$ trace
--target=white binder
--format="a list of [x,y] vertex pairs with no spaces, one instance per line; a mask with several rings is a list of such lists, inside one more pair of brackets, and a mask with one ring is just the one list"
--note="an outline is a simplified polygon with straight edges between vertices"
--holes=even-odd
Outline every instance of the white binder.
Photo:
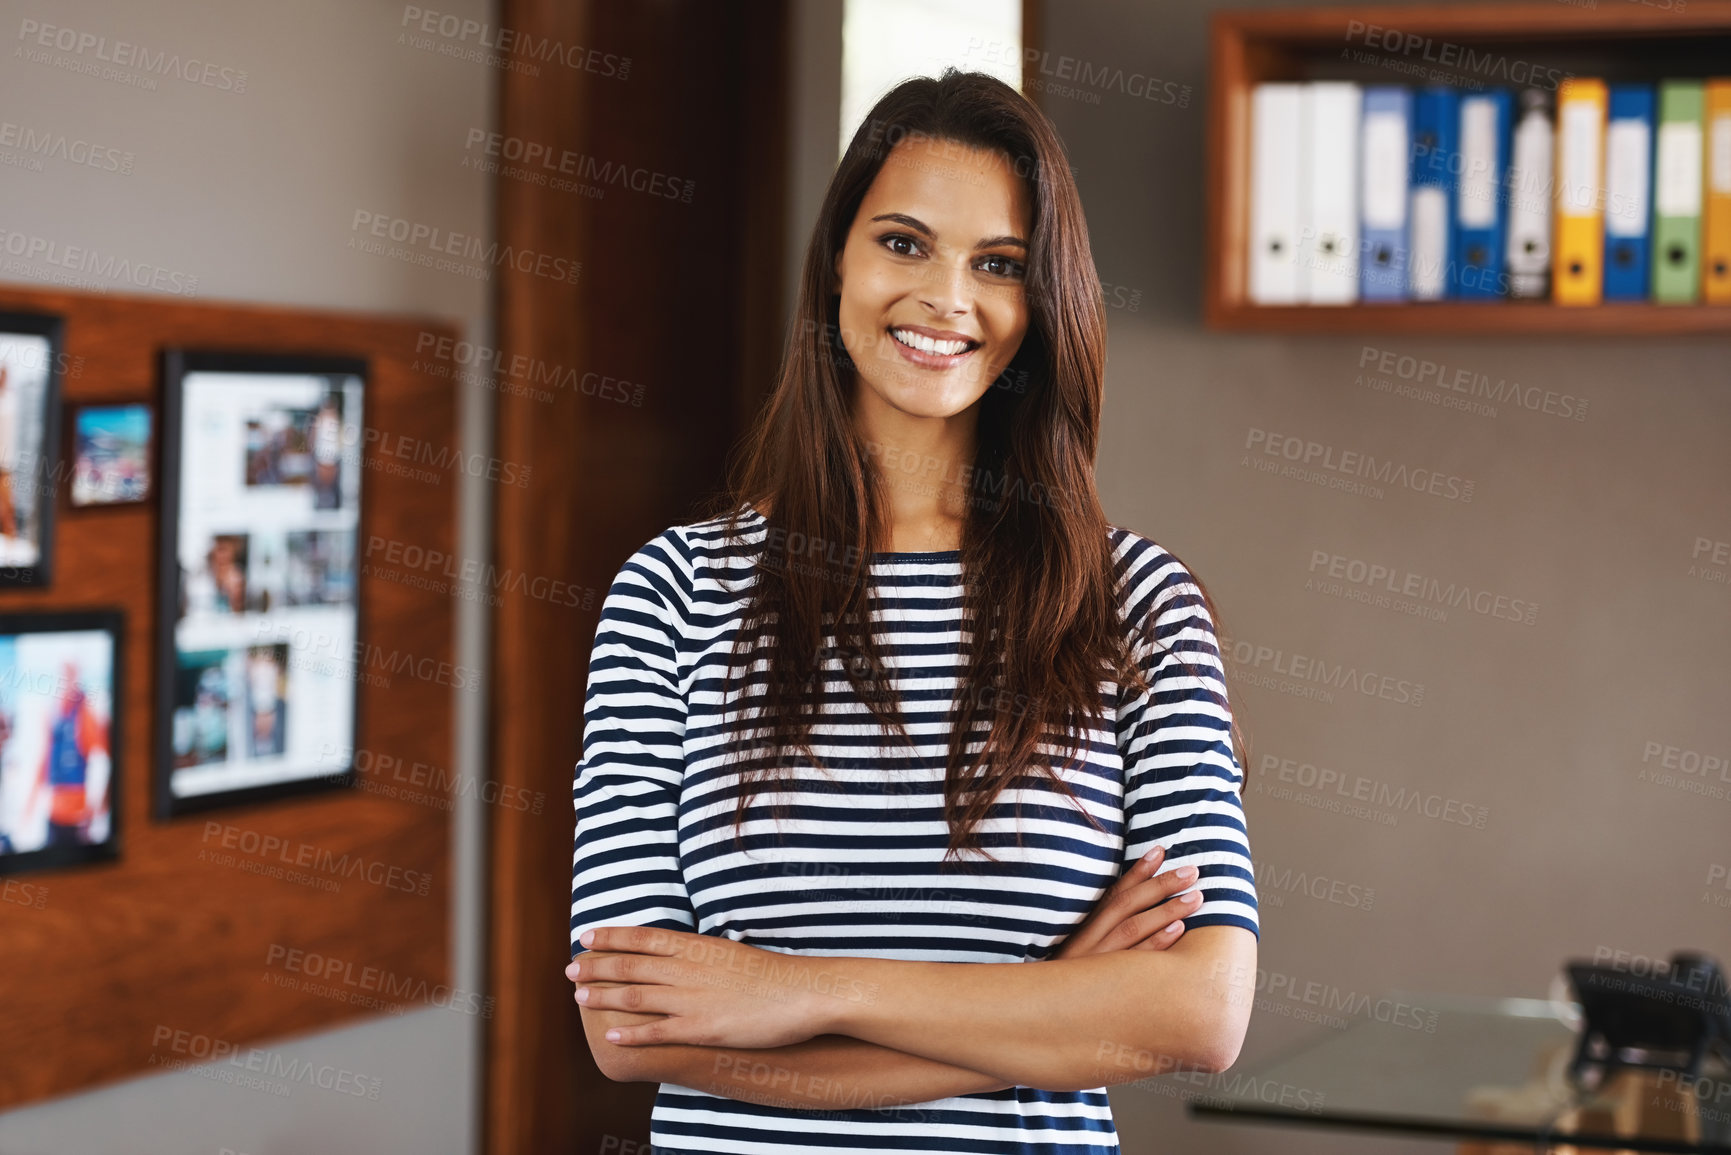
[[1308,121],[1304,134],[1309,146],[1309,176],[1308,205],[1301,205],[1299,261],[1305,272],[1308,301],[1319,304],[1350,304],[1358,298],[1359,216],[1358,190],[1362,95],[1361,86],[1348,82],[1311,82],[1304,108]]
[[1449,208],[1447,191],[1440,186],[1427,185],[1411,188],[1411,266],[1409,285],[1413,300],[1439,300],[1446,295],[1449,260]]
[[1553,113],[1550,94],[1541,90],[1526,90],[1519,95],[1508,182],[1509,223],[1506,254],[1511,297],[1544,298],[1550,295],[1550,279],[1554,141]]
[[1298,256],[1299,234],[1305,217],[1309,182],[1305,166],[1309,151],[1305,137],[1307,88],[1305,84],[1264,82],[1255,86],[1252,93],[1251,175],[1248,298],[1256,304],[1296,304],[1308,300],[1308,276]]

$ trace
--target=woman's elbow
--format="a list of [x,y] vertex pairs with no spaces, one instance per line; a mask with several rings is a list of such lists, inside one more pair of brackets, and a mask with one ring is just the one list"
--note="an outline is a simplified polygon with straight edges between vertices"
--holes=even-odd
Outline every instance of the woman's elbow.
[[619,1083],[660,1082],[660,1078],[651,1070],[637,1049],[604,1044],[598,1046],[591,1045],[591,1053],[598,1068],[608,1080]]
[[585,1033],[591,1055],[598,1069],[608,1080],[620,1083],[663,1082],[657,1062],[659,1047],[626,1047],[607,1042],[604,1037],[607,1029],[621,1024],[605,1020],[607,1012],[591,1012],[586,1009],[582,1011]]
[[1232,1067],[1239,1057],[1245,1033],[1244,1027],[1240,1026],[1235,1029],[1229,1027],[1222,1031],[1202,1049],[1196,1061],[1197,1068],[1212,1074],[1223,1073]]
[[1237,1060],[1247,1033],[1255,996],[1256,938],[1240,928],[1199,928],[1188,933],[1207,935],[1206,942],[1198,942],[1201,952],[1194,960],[1198,968],[1193,989],[1196,993],[1191,1015],[1197,1066],[1212,1073],[1226,1072]]

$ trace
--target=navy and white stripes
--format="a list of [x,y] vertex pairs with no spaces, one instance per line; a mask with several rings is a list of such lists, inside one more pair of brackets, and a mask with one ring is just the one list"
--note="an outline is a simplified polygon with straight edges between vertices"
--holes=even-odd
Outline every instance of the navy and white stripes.
[[[640,548],[621,569],[604,601],[593,647],[586,698],[583,758],[576,770],[571,942],[591,926],[651,925],[723,936],[768,949],[806,954],[997,963],[1044,959],[1080,923],[1129,862],[1157,843],[1169,847],[1162,871],[1194,863],[1204,901],[1185,926],[1234,925],[1258,932],[1255,889],[1216,633],[1192,578],[1172,556],[1131,530],[1111,528],[1125,621],[1152,621],[1163,652],[1144,642],[1134,652],[1154,687],[1121,700],[1115,684],[1101,683],[1108,729],[1091,729],[1086,761],[1064,773],[1075,801],[1038,778],[1005,790],[978,831],[996,859],[940,866],[949,839],[942,808],[947,729],[962,641],[959,553],[878,554],[871,561],[879,651],[898,693],[912,746],[880,728],[844,678],[838,656],[825,660],[828,708],[811,733],[823,767],[796,770],[790,789],[764,793],[755,803],[786,802],[784,818],[748,818],[741,848],[733,841],[736,777],[723,758],[739,735],[738,684],[724,703],[720,689],[766,525],[751,509],[736,540],[725,540],[720,519],[670,528]],[[938,1100],[905,1109],[810,1111],[766,1107],[663,1084],[653,1115],[652,1141],[659,1152],[1104,1152],[1118,1149],[1105,1091],[1053,1092],[1024,1088]],[[1077,813],[1080,802],[1105,834]]]

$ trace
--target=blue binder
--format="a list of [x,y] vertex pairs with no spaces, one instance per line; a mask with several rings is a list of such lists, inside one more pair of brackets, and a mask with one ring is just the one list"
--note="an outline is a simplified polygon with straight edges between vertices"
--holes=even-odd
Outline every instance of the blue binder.
[[1494,88],[1461,95],[1458,144],[1461,161],[1456,189],[1450,296],[1469,299],[1497,298],[1506,295],[1507,174],[1511,147],[1512,95],[1507,88]]
[[1364,301],[1403,301],[1407,298],[1408,240],[1408,187],[1412,131],[1412,94],[1403,86],[1373,86],[1363,89],[1363,125],[1360,150],[1363,184],[1360,190],[1360,299]]
[[1458,151],[1459,91],[1445,86],[1425,86],[1414,95],[1409,237],[1411,263],[1407,282],[1413,299],[1439,299],[1448,296],[1459,280],[1452,273],[1455,194],[1460,163]]
[[1607,300],[1647,300],[1649,292],[1656,95],[1652,86],[1641,84],[1612,84],[1609,89],[1606,141],[1606,200],[1603,298]]

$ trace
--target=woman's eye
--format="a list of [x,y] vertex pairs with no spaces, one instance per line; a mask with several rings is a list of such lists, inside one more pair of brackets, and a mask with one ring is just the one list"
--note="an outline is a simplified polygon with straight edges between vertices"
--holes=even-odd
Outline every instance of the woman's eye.
[[[892,234],[883,238],[882,243],[898,255],[917,255],[918,245],[912,238],[898,234]],[[909,251],[905,252],[895,247],[899,244],[909,245]]]
[[1005,256],[992,256],[985,259],[983,263],[987,266],[989,271],[1001,276],[1020,276],[1024,267],[1021,261]]

